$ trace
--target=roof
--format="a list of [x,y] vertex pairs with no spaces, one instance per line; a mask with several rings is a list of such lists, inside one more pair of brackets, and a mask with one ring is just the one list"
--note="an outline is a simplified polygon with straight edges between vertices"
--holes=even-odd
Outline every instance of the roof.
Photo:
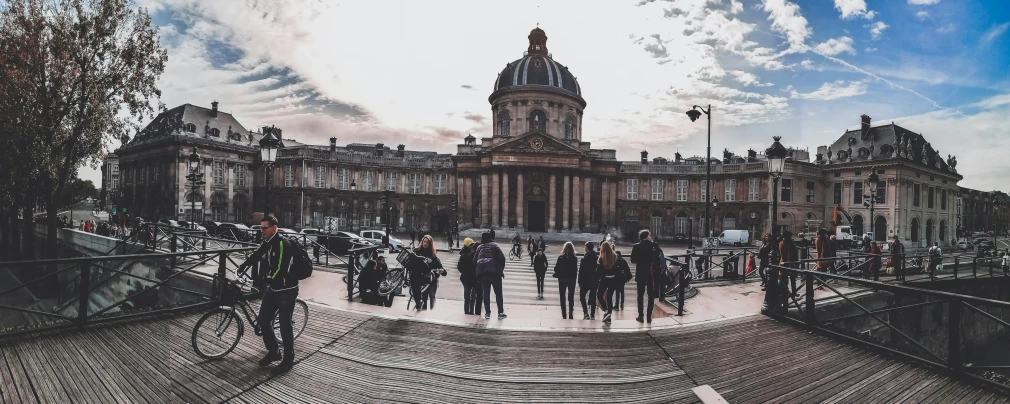
[[226,144],[252,147],[256,146],[262,136],[260,133],[247,130],[232,114],[218,110],[215,114],[213,109],[204,108],[187,103],[168,110],[161,113],[157,116],[127,144],[122,149],[128,149],[136,146],[158,142],[162,139],[168,139],[170,135],[195,138]]
[[956,175],[956,159],[940,155],[923,136],[912,131],[892,123],[885,125],[870,127],[864,135],[862,128],[849,130],[828,147],[826,159],[831,164],[901,158],[911,164],[952,173]]
[[545,86],[562,91],[581,98],[581,89],[574,75],[569,71],[568,67],[554,60],[551,54],[547,52],[546,43],[546,36],[543,31],[538,28],[531,31],[529,36],[530,44],[529,50],[525,52],[523,57],[507,64],[498,76],[495,83],[495,91],[516,87],[531,86]]

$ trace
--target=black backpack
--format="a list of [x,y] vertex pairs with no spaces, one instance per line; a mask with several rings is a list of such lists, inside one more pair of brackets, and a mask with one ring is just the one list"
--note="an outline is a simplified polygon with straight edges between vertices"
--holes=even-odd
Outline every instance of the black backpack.
[[312,261],[307,251],[296,241],[289,239],[287,239],[289,245],[293,250],[291,254],[292,260],[290,270],[291,274],[298,280],[303,280],[311,276],[314,268],[313,269]]

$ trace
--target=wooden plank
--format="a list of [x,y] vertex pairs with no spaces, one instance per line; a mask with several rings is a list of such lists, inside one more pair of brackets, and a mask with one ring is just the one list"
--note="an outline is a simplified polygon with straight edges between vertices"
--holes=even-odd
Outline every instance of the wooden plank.
[[692,390],[697,397],[705,404],[727,404],[727,401],[720,395],[709,385],[703,385],[692,388]]
[[16,352],[10,345],[6,345],[6,348],[0,350],[0,358],[4,362],[4,366],[1,370],[5,377],[3,381],[4,395],[4,401],[11,403],[25,403],[38,402],[34,389],[29,378],[25,372],[20,359]]

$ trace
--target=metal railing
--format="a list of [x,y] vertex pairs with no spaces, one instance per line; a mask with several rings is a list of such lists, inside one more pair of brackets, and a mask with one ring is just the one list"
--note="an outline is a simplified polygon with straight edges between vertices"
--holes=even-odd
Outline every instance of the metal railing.
[[[848,342],[878,350],[947,370],[959,377],[1010,392],[1010,363],[1003,363],[984,353],[971,351],[977,344],[998,341],[999,336],[1010,334],[1010,303],[991,299],[920,288],[893,282],[884,282],[800,268],[800,262],[783,266],[775,265],[770,268],[780,271],[786,292],[770,287],[766,299],[768,315]],[[857,285],[856,291],[842,291],[839,284]],[[988,336],[974,328],[966,332],[964,328],[988,326]],[[821,297],[815,298],[816,285],[828,290]],[[792,285],[785,279],[797,279]]]

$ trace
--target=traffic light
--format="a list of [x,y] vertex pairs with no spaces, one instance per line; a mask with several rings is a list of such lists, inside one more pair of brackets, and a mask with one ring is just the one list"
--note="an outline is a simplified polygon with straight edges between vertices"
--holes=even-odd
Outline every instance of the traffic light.
[[452,201],[451,204],[452,209],[454,212],[457,211],[458,207],[457,201]]

